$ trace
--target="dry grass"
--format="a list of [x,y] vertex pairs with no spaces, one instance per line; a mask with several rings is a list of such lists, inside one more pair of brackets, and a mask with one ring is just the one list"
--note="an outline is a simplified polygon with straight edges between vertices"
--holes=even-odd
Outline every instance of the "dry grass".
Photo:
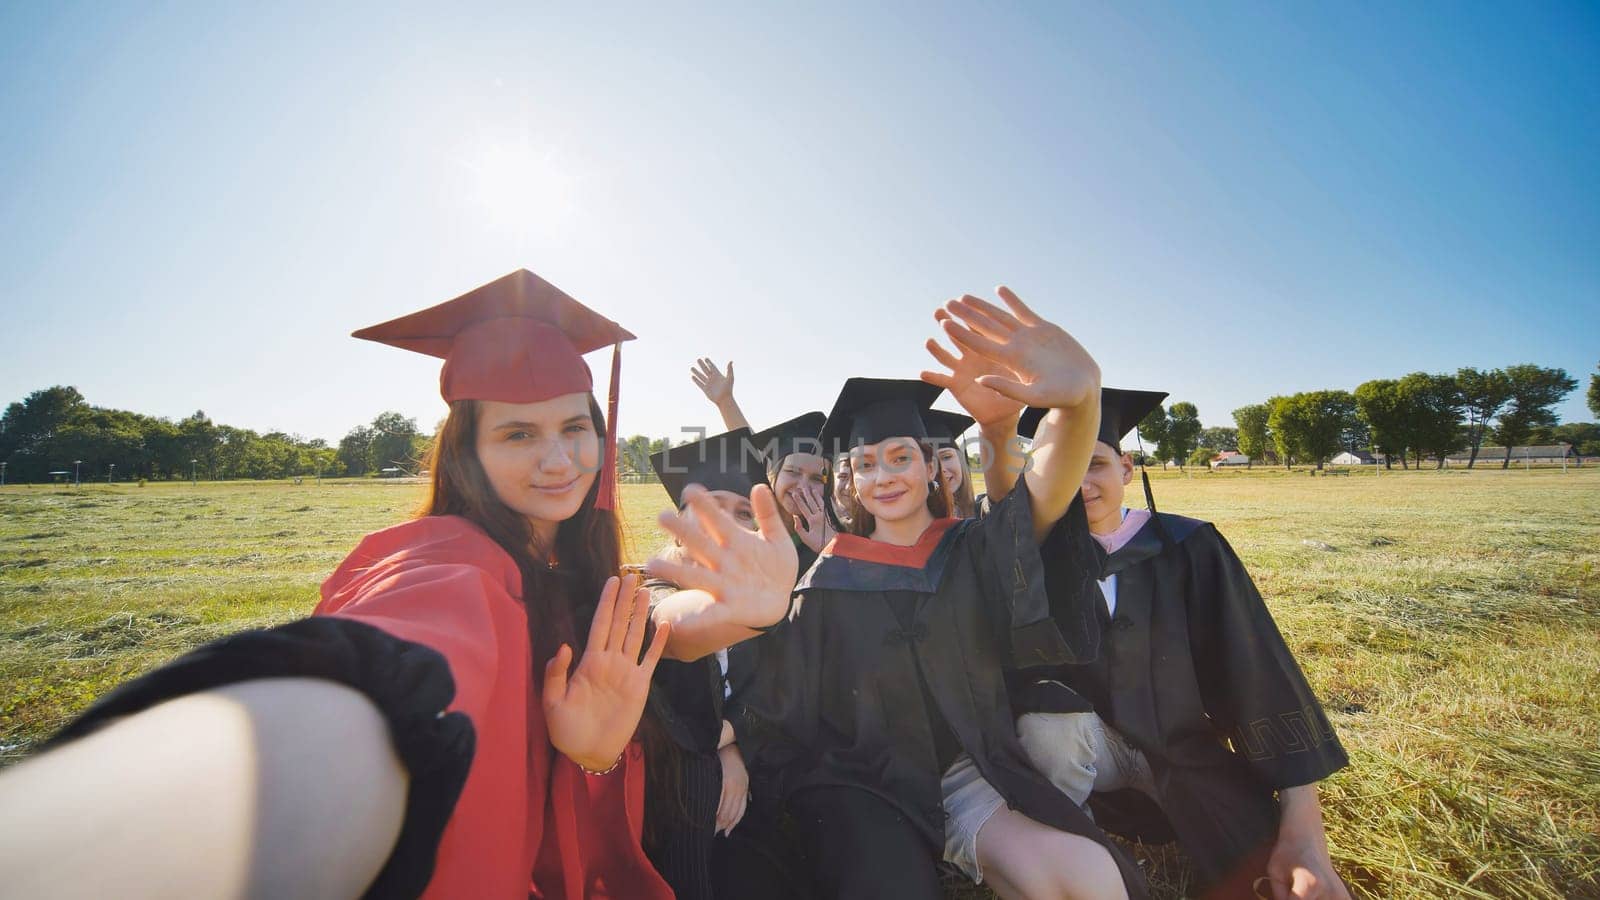
[[[1216,521],[1246,561],[1351,751],[1353,765],[1323,786],[1335,861],[1359,897],[1600,897],[1600,529],[1600,471],[1360,473],[1345,479],[1259,471],[1155,476],[1161,508]],[[314,604],[317,585],[364,533],[402,519],[421,497],[417,486],[379,481],[81,488],[5,487],[0,500],[0,761],[13,761],[108,687],[228,630],[295,619]],[[656,485],[623,486],[631,559],[648,555],[662,540],[651,519],[665,498]],[[1186,878],[1183,862],[1168,847],[1142,852],[1160,897],[1180,897]]]

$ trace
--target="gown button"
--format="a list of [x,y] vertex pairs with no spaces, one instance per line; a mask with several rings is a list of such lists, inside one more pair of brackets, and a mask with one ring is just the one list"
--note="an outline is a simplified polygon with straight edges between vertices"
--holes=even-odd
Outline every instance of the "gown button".
[[1115,629],[1125,631],[1134,627],[1134,622],[1129,618],[1120,616],[1113,619],[1111,623]]

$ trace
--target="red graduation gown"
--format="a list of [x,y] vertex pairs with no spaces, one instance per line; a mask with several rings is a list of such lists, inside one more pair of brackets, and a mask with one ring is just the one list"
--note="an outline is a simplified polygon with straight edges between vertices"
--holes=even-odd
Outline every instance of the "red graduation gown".
[[430,647],[446,657],[455,683],[455,695],[447,710],[467,715],[476,733],[476,747],[466,781],[438,846],[434,874],[423,896],[441,898],[671,898],[672,892],[647,861],[641,846],[645,769],[640,743],[630,744],[616,772],[592,777],[551,747],[541,703],[543,660],[535,679],[519,571],[510,556],[479,528],[462,517],[434,515],[369,534],[323,584],[316,614],[357,620],[401,639]]

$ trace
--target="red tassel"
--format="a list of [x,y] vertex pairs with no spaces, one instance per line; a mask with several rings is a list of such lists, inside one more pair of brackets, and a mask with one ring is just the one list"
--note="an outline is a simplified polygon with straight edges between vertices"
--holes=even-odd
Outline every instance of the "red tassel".
[[614,345],[606,418],[608,439],[603,450],[602,468],[600,473],[601,483],[596,502],[597,509],[612,510],[616,507],[617,477],[616,450],[620,436],[617,425],[620,384],[620,341]]

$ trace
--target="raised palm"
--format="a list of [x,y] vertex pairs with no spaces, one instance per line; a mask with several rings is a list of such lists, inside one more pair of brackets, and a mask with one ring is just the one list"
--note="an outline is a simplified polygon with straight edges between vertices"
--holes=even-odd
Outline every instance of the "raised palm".
[[[948,373],[924,370],[921,376],[927,382],[946,388],[963,408],[982,426],[1004,422],[1008,424],[1014,422],[1022,412],[1023,404],[979,383],[978,379],[984,375],[1008,376],[1012,373],[1001,364],[975,352],[964,352],[959,356],[951,353],[931,337],[926,343],[926,347],[936,360],[950,369]],[[934,314],[936,321],[943,322],[951,318],[949,312],[940,307]]]
[[796,533],[810,550],[819,553],[833,536],[833,530],[828,521],[820,485],[809,481],[790,492],[795,511],[794,520]]
[[[1009,309],[1002,309],[970,294],[947,303],[943,310],[949,314],[940,320],[946,335],[967,355],[977,355],[1005,371],[977,374],[972,381],[1017,403],[1044,408],[1072,408],[1097,400],[1100,381],[1099,365],[1067,331],[1039,317],[1008,288],[1001,286],[996,291]],[[933,384],[955,380],[954,373],[923,372],[923,378]]]
[[692,484],[682,493],[687,508],[683,513],[663,512],[657,521],[689,553],[690,561],[680,561],[661,556],[648,561],[650,575],[667,580],[687,589],[704,590],[720,604],[728,621],[748,627],[761,628],[776,624],[790,608],[789,598],[797,576],[798,556],[769,486],[757,485],[749,496],[758,530],[753,532],[739,525],[701,486]]
[[640,655],[648,616],[649,592],[641,588],[638,576],[610,577],[602,590],[582,658],[569,676],[573,649],[564,643],[547,664],[542,699],[550,740],[555,748],[588,770],[604,770],[617,760],[635,733],[647,696],[651,677],[665,647],[670,625],[659,625],[641,662]]
[[696,385],[713,404],[722,404],[731,398],[734,382],[733,362],[729,361],[725,374],[708,358],[700,358],[690,370],[691,378]]

